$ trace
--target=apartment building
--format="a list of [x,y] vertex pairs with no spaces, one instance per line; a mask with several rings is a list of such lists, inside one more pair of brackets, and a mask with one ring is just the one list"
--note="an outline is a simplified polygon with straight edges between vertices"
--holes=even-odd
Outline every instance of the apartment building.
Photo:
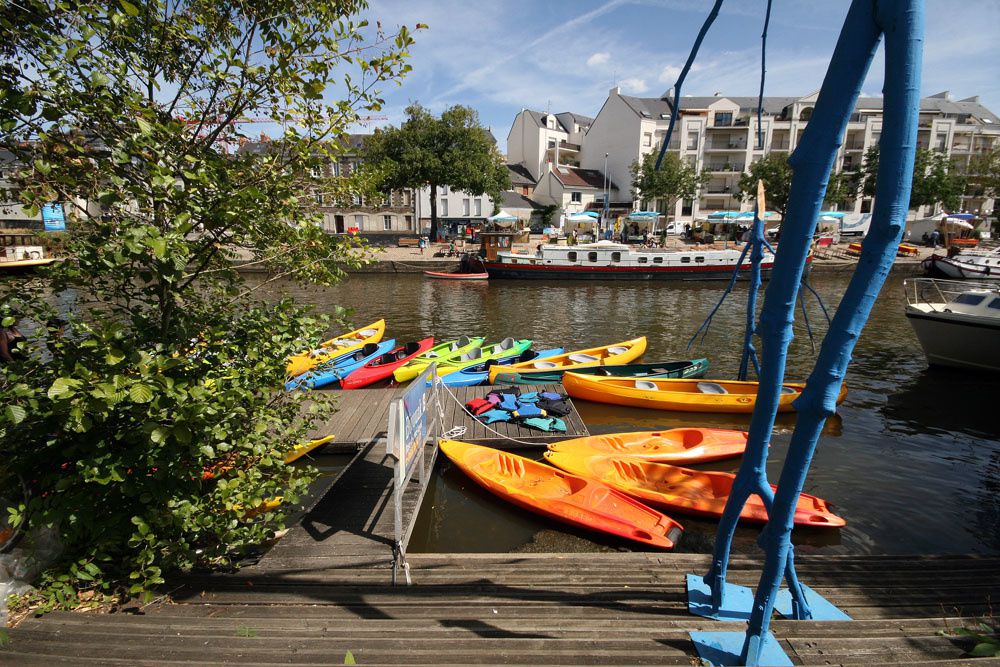
[[[359,233],[372,236],[397,236],[401,234],[413,234],[419,232],[415,209],[416,196],[412,189],[393,190],[367,200],[360,194],[355,194],[346,200],[332,189],[323,189],[323,182],[351,175],[363,162],[363,150],[368,134],[350,134],[345,137],[335,157],[314,168],[311,176],[316,179],[308,194],[313,200],[316,210],[321,216],[324,230],[330,234]],[[240,146],[239,151],[268,151],[270,142],[263,140],[258,142],[247,142]]]
[[509,163],[523,165],[536,182],[541,179],[549,163],[557,165],[580,166],[580,153],[584,139],[595,119],[571,112],[553,113],[541,112],[523,109],[515,118],[507,139],[507,157]]
[[[749,206],[739,200],[737,184],[741,175],[753,162],[770,153],[789,153],[795,149],[815,107],[817,93],[799,97],[764,97],[762,123],[763,147],[757,147],[757,97],[681,97],[680,111],[669,150],[711,176],[696,201],[678,201],[671,216],[683,220],[698,218],[719,210],[748,210]],[[673,101],[672,97],[644,98],[622,95],[614,87],[583,139],[579,155],[583,168],[607,169],[611,181],[631,187],[630,165],[645,154],[659,149],[669,124]],[[921,100],[918,142],[921,147],[942,151],[966,166],[976,155],[1000,145],[1000,119],[973,97],[954,101],[947,91]],[[860,167],[866,149],[878,144],[883,123],[881,98],[861,98],[852,114],[836,162],[837,172],[854,172]],[[964,210],[990,214],[995,202],[980,196],[968,196],[963,203]],[[871,199],[860,197],[844,202],[843,210],[860,213],[871,211]],[[653,208],[664,213],[663,202],[643,202],[640,193],[632,204],[638,208]]]

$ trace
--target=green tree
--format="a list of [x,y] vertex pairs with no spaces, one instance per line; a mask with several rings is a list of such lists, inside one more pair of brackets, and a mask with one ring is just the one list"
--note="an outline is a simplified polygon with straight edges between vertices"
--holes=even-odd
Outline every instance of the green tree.
[[[103,594],[136,594],[162,582],[166,571],[224,562],[273,536],[314,473],[283,464],[286,450],[305,439],[311,418],[302,410],[301,396],[283,391],[284,358],[318,337],[329,325],[288,301],[265,304],[234,268],[234,260],[253,261],[282,277],[328,285],[364,257],[350,240],[325,235],[309,203],[310,171],[329,157],[338,137],[359,114],[381,108],[378,87],[404,76],[411,35],[405,27],[390,35],[351,17],[365,6],[362,1],[176,2],[58,2],[23,0],[0,8],[0,126],[3,144],[25,167],[17,177],[25,204],[36,209],[47,201],[67,202],[69,222],[65,259],[32,283],[0,284],[0,319],[5,327],[18,320],[29,337],[28,357],[0,368],[0,470],[20,475],[36,488],[28,506],[1,507],[20,521],[57,527],[64,545],[62,556],[41,582],[50,604],[73,605],[84,588]],[[234,150],[244,136],[240,120],[261,115],[287,125],[282,136],[260,150]],[[281,497],[285,502],[274,509],[266,501]]]
[[[912,187],[908,208],[912,210],[924,206],[932,206],[940,204],[949,211],[958,211],[961,207],[961,198],[966,189],[966,175],[945,153],[927,149],[918,149],[915,156]],[[875,197],[879,159],[879,147],[871,147],[866,151],[864,160],[858,174],[860,191],[867,197]]]
[[792,175],[792,168],[788,162],[787,155],[782,153],[771,153],[750,165],[749,172],[742,175],[737,185],[741,198],[745,201],[751,201],[756,198],[758,180],[762,180],[765,188],[767,207],[776,211],[781,215],[782,225],[785,220]]
[[695,199],[708,178],[707,172],[698,172],[696,168],[683,161],[677,154],[669,152],[665,154],[660,169],[656,169],[657,153],[651,152],[629,165],[632,178],[632,193],[635,198],[654,202],[659,199],[666,200],[666,215],[668,221],[678,199]]
[[855,179],[852,174],[832,172],[829,178],[824,199],[824,206],[836,206],[841,205],[854,196],[857,188]]
[[480,125],[477,113],[473,109],[458,105],[449,108],[438,118],[416,102],[406,109],[407,119],[400,127],[377,130],[366,143],[364,152],[367,160],[382,167],[386,176],[386,187],[393,189],[430,187],[431,239],[437,237],[437,194],[440,187],[445,185],[474,196],[487,195],[494,201],[494,214],[502,192],[510,188],[509,172],[490,132]]

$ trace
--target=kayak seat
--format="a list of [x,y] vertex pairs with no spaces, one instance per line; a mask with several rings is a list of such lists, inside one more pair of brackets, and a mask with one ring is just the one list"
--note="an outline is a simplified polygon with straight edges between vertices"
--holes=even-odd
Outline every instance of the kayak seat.
[[613,355],[620,355],[626,353],[628,350],[628,348],[623,346],[612,346],[608,348],[608,352]]
[[481,348],[475,348],[460,356],[461,361],[469,361],[479,359],[483,356],[483,352]]
[[575,353],[569,355],[569,359],[577,363],[587,363],[599,361],[599,358],[595,356],[583,353]]
[[782,386],[780,392],[782,394],[793,394],[798,393],[796,392],[799,391],[794,388],[786,386]]
[[637,389],[653,391],[657,391],[658,387],[655,383],[648,380],[635,380],[634,384]]
[[377,334],[377,329],[373,329],[364,329],[358,332],[359,337],[364,338],[369,338]]
[[493,347],[493,352],[496,353],[501,352],[505,350],[511,349],[514,345],[514,339],[510,337],[504,339],[499,343]]
[[541,360],[543,361],[537,361],[533,363],[533,367],[539,369],[549,369],[557,367],[557,365],[555,362],[547,361]]
[[452,344],[451,348],[453,351],[464,347],[470,343],[470,339],[466,336],[461,336],[456,342]]
[[698,382],[696,386],[701,393],[708,394],[724,395],[730,393],[721,385],[714,382]]
[[420,348],[420,342],[408,342],[404,347],[403,352],[406,354],[403,356],[408,356],[413,354],[417,352]]

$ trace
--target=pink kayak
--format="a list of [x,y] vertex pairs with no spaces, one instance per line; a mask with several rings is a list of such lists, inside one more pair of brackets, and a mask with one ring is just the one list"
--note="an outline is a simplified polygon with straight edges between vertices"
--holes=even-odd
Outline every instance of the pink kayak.
[[360,368],[351,373],[341,380],[341,388],[346,389],[354,389],[363,387],[392,376],[394,371],[417,356],[426,352],[432,348],[434,343],[434,337],[429,337],[417,342],[411,342],[396,348],[372,360]]

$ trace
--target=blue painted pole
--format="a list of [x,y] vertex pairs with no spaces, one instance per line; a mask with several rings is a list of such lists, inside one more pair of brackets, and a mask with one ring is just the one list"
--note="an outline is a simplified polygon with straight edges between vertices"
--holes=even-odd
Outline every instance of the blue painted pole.
[[[755,325],[758,293],[761,283],[761,263],[763,259],[763,224],[758,215],[755,214],[751,230],[751,240],[752,246],[750,259],[751,265],[749,283],[743,348],[738,375],[738,380],[743,381],[747,379],[749,364],[752,360],[755,370],[759,375],[759,366],[753,338],[756,329]],[[736,265],[739,271],[740,265]]]
[[833,161],[881,35],[886,35],[886,68],[884,92],[884,119],[880,145],[881,155],[873,218],[859,264],[831,324],[807,386],[795,404],[799,415],[782,471],[769,522],[760,538],[767,554],[741,656],[744,665],[758,665],[782,575],[790,555],[794,511],[825,419],[835,411],[836,400],[857,340],[892,266],[907,214],[917,134],[923,30],[923,0],[853,0],[813,114],[800,145],[791,159],[794,172],[788,208],[790,225],[785,226],[761,321],[766,356],[754,420],[764,408],[760,395],[778,396],[798,287]]

